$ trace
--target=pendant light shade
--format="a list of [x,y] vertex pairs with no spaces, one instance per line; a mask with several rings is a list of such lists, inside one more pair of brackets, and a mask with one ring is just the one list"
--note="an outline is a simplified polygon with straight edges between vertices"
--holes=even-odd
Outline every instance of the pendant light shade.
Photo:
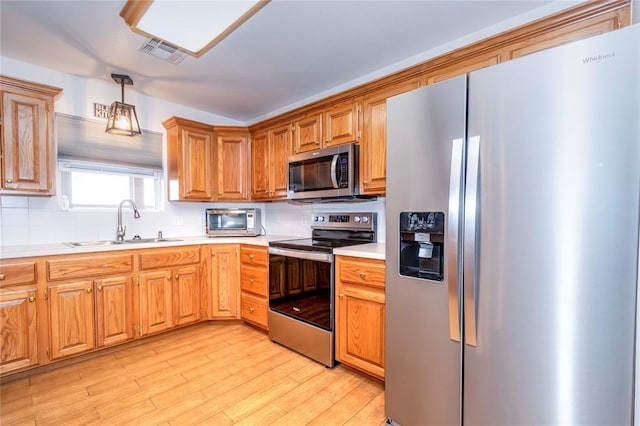
[[136,112],[135,106],[124,102],[124,85],[134,85],[132,80],[128,75],[110,74],[113,80],[121,85],[121,92],[122,102],[116,101],[112,103],[109,111],[107,124],[105,132],[120,135],[132,136],[141,134],[140,127]]

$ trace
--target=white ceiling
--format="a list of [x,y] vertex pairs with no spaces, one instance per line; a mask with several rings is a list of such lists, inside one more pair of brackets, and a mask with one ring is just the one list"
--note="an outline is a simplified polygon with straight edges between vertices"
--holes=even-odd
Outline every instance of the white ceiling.
[[130,74],[134,82],[134,90],[145,95],[231,118],[249,124],[312,99],[367,80],[394,64],[400,64],[467,35],[518,17],[544,14],[552,5],[557,10],[573,5],[568,2],[505,0],[443,1],[291,1],[273,0],[228,37],[200,58],[188,57],[178,66],[138,51],[146,39],[130,30],[119,15],[124,0],[101,1],[0,1],[0,55],[82,77],[112,82],[110,73]]

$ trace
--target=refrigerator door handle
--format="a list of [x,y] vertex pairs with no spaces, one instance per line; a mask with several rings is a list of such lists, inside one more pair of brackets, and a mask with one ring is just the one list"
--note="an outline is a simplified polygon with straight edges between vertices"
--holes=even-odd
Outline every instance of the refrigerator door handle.
[[450,339],[454,341],[460,342],[460,315],[459,311],[460,307],[459,284],[459,246],[460,213],[462,186],[462,177],[464,148],[463,139],[454,139],[452,145],[452,149],[449,194],[448,219],[448,225],[446,243],[446,271],[448,286],[448,308]]
[[466,345],[477,346],[477,314],[478,292],[477,261],[477,230],[478,210],[477,205],[479,196],[478,192],[479,186],[480,136],[470,137],[468,142],[466,183],[464,205],[464,246],[463,253],[464,259],[463,264],[464,298],[464,337]]

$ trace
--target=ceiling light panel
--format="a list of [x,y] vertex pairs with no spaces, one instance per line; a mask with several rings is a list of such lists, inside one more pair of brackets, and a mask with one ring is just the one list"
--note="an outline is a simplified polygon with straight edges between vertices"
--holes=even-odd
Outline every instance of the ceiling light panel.
[[197,57],[208,50],[227,36],[235,29],[268,3],[269,0],[177,1],[166,0],[143,1],[128,0],[120,14],[130,27],[135,31],[151,37],[156,37],[179,47],[188,53]]

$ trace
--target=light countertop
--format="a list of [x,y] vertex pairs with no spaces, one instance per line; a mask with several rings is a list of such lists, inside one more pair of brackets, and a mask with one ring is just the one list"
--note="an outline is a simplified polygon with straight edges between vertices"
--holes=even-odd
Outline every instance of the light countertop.
[[[113,251],[156,248],[206,244],[250,244],[268,247],[270,241],[304,238],[299,236],[275,235],[252,237],[213,237],[199,236],[175,237],[178,241],[174,241],[105,245],[73,247],[64,243],[60,243],[29,245],[0,246],[0,259],[9,259],[44,256],[71,254],[91,253]],[[384,243],[372,243],[334,250],[335,254],[384,260],[385,251]]]

